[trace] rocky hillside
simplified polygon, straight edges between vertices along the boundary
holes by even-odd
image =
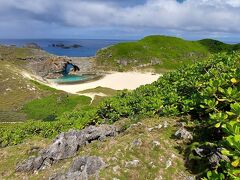
[[[29,73],[43,78],[52,77],[57,77],[61,75],[61,71],[65,62],[69,61],[72,59],[61,57],[57,57],[38,49],[9,47],[5,46],[0,46],[0,93],[2,94],[0,97],[0,122],[14,122],[23,121],[30,118],[33,119],[37,119],[41,118],[46,119],[55,117],[63,112],[73,108],[79,104],[90,104],[90,98],[83,98],[79,96],[68,95],[67,93],[61,92],[47,87],[33,81],[25,76]],[[92,72],[94,62],[91,60],[88,61],[85,59],[79,61],[74,59],[72,61],[78,61],[81,71],[80,73]],[[44,109],[43,113],[39,113],[40,106]],[[43,107],[40,103],[48,103]],[[51,112],[54,108],[56,112]]]
[[[102,125],[98,127],[89,127],[81,131],[72,131],[60,135],[52,144],[49,140],[40,138],[34,138],[30,141],[28,140],[21,144],[16,146],[0,149],[0,177],[8,179],[22,179],[26,178],[35,179],[67,179],[71,180],[75,178],[92,179],[92,178],[107,179],[180,179],[193,179],[194,175],[187,171],[184,165],[183,157],[176,148],[183,145],[183,141],[180,139],[176,141],[172,138],[172,134],[176,132],[177,127],[173,126],[180,126],[179,119],[153,118],[149,118],[133,124],[126,119],[111,126]],[[37,157],[35,159],[31,158],[33,156]],[[67,145],[72,148],[66,148]],[[179,137],[175,136],[176,140]],[[92,135],[87,135],[89,133]]]

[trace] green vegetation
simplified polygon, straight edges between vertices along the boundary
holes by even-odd
[[[22,59],[33,55],[33,52],[34,50],[26,48],[9,47],[3,46],[0,45],[0,53],[1,55],[0,60],[3,59],[1,60],[6,60],[10,61],[8,60],[15,61],[15,63],[17,59]]]
[[[90,105],[91,101],[91,98],[84,96],[73,95],[69,95],[65,93],[59,94],[60,93],[52,95],[43,98],[34,100],[24,105],[22,110],[27,114],[27,119],[42,120],[49,121],[54,120],[65,112],[74,110],[74,108],[80,109],[83,106]]]
[[[240,112],[240,71],[239,67],[240,59],[240,53],[229,54],[223,53],[214,56],[208,60],[203,62],[188,66],[171,73],[166,74],[156,82],[151,85],[143,86],[132,92],[123,93],[104,102],[97,112],[98,116],[109,122],[114,122],[122,118],[141,116],[152,116],[156,115],[165,116],[179,116],[190,115],[195,124],[192,128],[195,136],[193,141],[186,153],[188,161],[202,168],[192,170],[196,173],[203,173],[208,171],[207,175],[209,179],[233,179],[239,177],[240,172],[239,167],[240,163],[240,128],[239,124]],[[204,147],[213,151],[220,148],[219,152],[228,157],[229,161],[223,160],[209,171],[209,167],[206,163],[206,157],[200,157],[194,154],[194,149],[198,147]]]
[[[86,91],[80,93],[93,93],[100,92],[115,96],[106,99],[98,105],[99,101],[90,106],[90,98],[68,94],[45,86],[34,81],[27,80],[21,76],[17,70],[18,66],[11,66],[11,63],[4,61],[0,72],[2,76],[0,89],[3,94],[0,98],[0,118],[29,118],[34,120],[21,123],[7,124],[0,124],[0,146],[16,145],[26,140],[37,136],[43,138],[53,138],[58,134],[73,129],[81,129],[91,124],[120,122],[124,119],[128,119],[130,125],[142,119],[150,118],[154,122],[160,116],[171,117],[180,117],[185,120],[186,127],[192,130],[194,137],[183,152],[189,169],[195,174],[208,179],[237,179],[240,175],[240,127],[239,123],[240,115],[240,52],[230,52],[238,49],[238,45],[226,45],[220,42],[211,40],[203,40],[196,42],[189,42],[181,39],[158,36],[152,36],[135,43],[123,43],[98,52],[99,63],[103,65],[110,59],[110,67],[117,67],[123,70],[145,64],[162,69],[172,69],[178,66],[190,63],[190,65],[184,66],[174,72],[167,73],[157,81],[150,85],[142,86],[133,91],[127,91],[119,92],[116,96],[114,90],[100,87]],[[227,157],[214,166],[210,166],[206,157],[201,157],[194,152],[196,148],[204,148],[218,153]],[[141,160],[141,155],[137,155],[130,151],[125,153],[128,158],[137,157]],[[133,174],[121,173],[123,179],[128,176],[135,176],[138,172],[136,168]],[[205,60],[210,53],[227,51],[222,53],[216,54]],[[98,154],[93,145],[91,154]],[[145,167],[138,169],[144,172],[150,170]],[[113,153],[116,149],[108,149],[107,153]],[[103,176],[107,177],[111,172],[103,172]],[[155,152],[148,157],[154,159]],[[164,132],[168,137],[168,141],[170,137],[169,132]],[[9,112],[14,112],[11,116],[7,116]],[[10,72],[10,66],[15,68]],[[119,149],[125,149],[119,144]],[[150,152],[146,151],[145,158]],[[167,171],[166,178],[171,171]],[[108,148],[104,146],[103,151]],[[123,60],[125,62],[117,62]]]
[[[0,74],[0,94],[1,92],[0,101],[0,122],[20,122],[28,120],[26,119],[39,120],[55,120],[59,116],[65,112],[73,110],[90,104],[91,101],[90,98],[81,96],[73,95],[63,92],[44,85],[37,82],[29,79],[23,76],[22,72],[25,71],[24,66],[26,66],[26,61],[20,59],[24,59],[33,56],[36,50],[34,50],[23,48],[10,47],[0,46],[0,57],[1,61]]]
[[[199,43],[208,48],[208,50],[212,53],[222,52],[223,51],[228,52],[240,50],[240,44],[230,45],[232,44],[226,44],[220,41],[215,40],[211,39],[204,39],[197,42],[199,42]]]
[[[23,123],[19,123],[7,124],[4,123],[0,124],[0,147],[4,147],[10,145],[15,145],[23,142],[24,139],[28,139],[37,136],[45,138],[54,138],[54,137],[62,132],[66,132],[70,129],[81,129],[93,122],[93,118],[96,113],[96,111],[94,107],[86,107],[79,111],[74,111],[70,113],[63,113],[63,115],[55,121],[27,121]]]
[[[129,128],[122,135],[112,138],[108,138],[102,142],[96,141],[80,149],[77,156],[99,156],[109,165],[99,173],[99,179],[113,179],[113,177],[120,179],[154,179],[157,177],[162,177],[168,179],[175,179],[176,176],[180,179],[185,179],[191,175],[184,166],[183,156],[179,154],[175,147],[178,145],[175,140],[171,138],[172,133],[177,129],[173,126],[177,123],[178,119],[160,118],[150,118],[144,119],[140,122]],[[63,172],[68,169],[74,158],[69,158],[65,160],[62,160],[52,166],[36,173],[15,173],[15,167],[17,162],[21,162],[29,157],[37,154],[37,152],[51,143],[48,139],[34,137],[25,141],[21,144],[0,149],[0,176],[5,179],[47,179],[55,173],[58,172]],[[135,159],[139,160],[139,165],[136,167],[132,167],[126,168],[126,163]],[[166,121],[169,125],[167,128],[155,129],[149,132],[148,128],[157,126],[160,124],[164,124]],[[126,119],[113,124],[122,127],[129,126],[130,121]],[[166,161],[171,160],[172,164],[169,168],[166,168]],[[158,145],[154,145],[154,141],[161,143]],[[141,142],[136,145],[133,144],[137,141]],[[112,171],[115,167],[116,171]]]
[[[103,102],[95,109],[87,107],[71,112],[64,113],[57,121],[51,122],[32,121],[20,124],[2,127],[0,131],[0,137],[2,146],[12,144],[17,144],[21,142],[25,139],[33,136],[52,137],[60,132],[73,128],[81,129],[87,125],[105,122],[112,123],[127,117],[133,122],[144,117],[167,116],[190,116],[192,120],[187,119],[186,123],[193,129],[194,139],[185,152],[186,158],[190,164],[194,163],[192,171],[197,174],[203,175],[207,175],[209,179],[231,179],[239,176],[239,150],[240,136],[239,132],[240,104],[240,71],[239,67],[240,59],[240,53],[221,53],[213,56],[206,61],[187,66],[176,71],[166,74],[157,81],[150,85],[143,86],[131,92],[124,91],[116,96],[107,99]],[[227,156],[229,161],[222,160],[220,163],[211,169],[208,165],[205,158],[201,158],[194,153],[194,149],[198,147],[206,147],[213,150],[221,148],[218,152]]]
[[[77,92],[81,94],[90,93],[95,93],[99,94],[97,93],[102,93],[106,95],[107,96],[111,96],[116,95],[118,91],[113,89],[99,86],[98,87],[90,89],[88,89],[83,91]]]
[[[187,41],[179,38],[164,36],[148,36],[141,40],[136,42],[130,42],[122,43],[100,50],[97,54],[97,63],[105,69],[124,71],[130,70],[135,68],[139,69],[146,68],[151,68],[158,72],[164,72],[178,68],[180,66],[193,63],[207,58],[212,53],[223,51],[240,50],[240,45],[231,45],[225,44],[221,42],[209,39],[205,40],[197,41]]]
[[[1,92],[0,101],[0,122],[13,122],[22,121],[26,120],[26,114],[21,111],[21,109],[25,103],[29,102],[33,99],[37,99],[47,95],[49,95],[54,91],[49,91],[49,89],[42,89],[40,86],[26,78],[22,74],[22,72],[25,71],[27,61],[23,60],[23,59],[34,56],[36,52],[34,50],[23,48],[0,46],[0,64],[1,62],[0,71],[0,94]]]
[[[39,89],[35,86],[28,80],[21,75],[17,66],[9,62],[5,61],[1,61],[0,74],[0,94],[1,92],[0,101],[0,122],[7,121],[22,121],[26,119],[25,115],[20,110],[20,109],[24,104],[25,103],[33,99],[40,97],[42,94]]]

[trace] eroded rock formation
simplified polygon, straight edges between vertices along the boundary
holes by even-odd
[[[72,130],[68,131],[70,132],[62,133],[57,136],[57,137],[49,147],[39,153],[39,156],[31,158],[19,163],[16,168],[16,171],[21,172],[31,172],[40,170],[52,165],[60,160],[75,156],[78,150],[82,147],[89,143],[90,143],[95,140],[101,140],[107,137],[111,136],[115,136],[118,132],[118,128],[114,126],[110,125],[101,125],[99,126],[90,126],[80,131]]]
[[[93,156],[86,156],[82,157],[79,157],[75,158],[71,166],[67,171],[66,173],[60,173],[56,174],[49,178],[51,180],[87,180],[89,177],[90,176],[97,174],[100,169],[101,169],[105,166],[105,162],[99,157]]]

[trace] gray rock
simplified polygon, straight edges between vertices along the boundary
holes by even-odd
[[[117,62],[119,65],[126,66],[129,64],[127,60],[118,60]]]
[[[133,161],[129,161],[125,163],[125,167],[128,167],[126,168],[131,167],[137,167],[139,165],[140,161],[138,160],[131,160]]]
[[[186,139],[192,140],[193,138],[192,134],[183,127],[181,127],[175,134],[175,136],[181,139],[188,140]]]
[[[105,137],[114,136],[118,133],[118,129],[114,126],[110,125],[101,125],[99,126],[90,126],[80,131],[72,130],[68,131],[70,132],[62,133],[57,136],[57,137],[49,147],[44,150],[40,152],[38,157],[28,159],[18,164],[16,168],[16,171],[21,172],[26,172],[40,170],[47,166],[50,166],[60,160],[75,156],[77,152],[79,149],[87,144],[92,142],[92,141],[101,139],[101,137]]]
[[[44,161],[44,159],[40,156],[36,158],[33,158],[33,157],[29,159],[24,161],[21,163],[17,165],[16,170],[18,172],[24,171],[27,172],[36,170],[40,168]]]
[[[161,129],[163,127],[160,123],[158,126],[155,126],[156,129]]]
[[[154,141],[152,142],[153,146],[156,146],[154,147],[160,146],[160,142],[158,141]]]
[[[140,139],[136,139],[131,143],[131,147],[135,147],[143,145],[142,144],[142,140]]]
[[[55,176],[50,177],[50,180],[87,180],[89,176],[94,175],[98,173],[100,169],[101,169],[106,166],[105,165],[104,161],[101,158],[93,156],[84,156],[86,157],[81,157],[75,158],[71,166],[66,173],[61,173],[53,175]]]
[[[166,163],[166,169],[168,169],[171,165],[172,167],[172,161],[169,159]]]
[[[118,165],[114,167],[113,168],[113,172],[116,173],[120,170],[120,166]]]
[[[210,168],[214,168],[220,165],[220,161],[223,160],[228,162],[230,161],[228,157],[224,155],[220,154],[221,148],[212,148],[212,149],[208,147],[201,147],[201,148],[199,147],[194,150],[198,156],[202,157],[203,158],[207,158],[210,166],[212,167]]]
[[[104,166],[106,166],[105,165],[104,161],[101,158],[97,157],[91,156],[89,157],[80,157],[76,158],[69,169],[69,172],[67,173],[71,173],[79,171],[83,172],[84,170],[89,175],[95,174],[98,170]]]
[[[155,129],[153,128],[148,128],[148,131],[151,132]]]
[[[167,121],[164,121],[163,126],[165,128],[167,128],[169,124],[168,123]]]
[[[195,177],[193,176],[189,176],[185,179],[188,180],[195,180]]]

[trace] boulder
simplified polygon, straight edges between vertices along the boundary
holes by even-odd
[[[125,163],[125,167],[128,168],[133,167],[137,167],[139,165],[140,161],[136,159],[136,160],[129,161]]]
[[[181,127],[175,134],[175,136],[181,139],[188,140],[192,140],[193,138],[192,134],[183,127]]]
[[[57,136],[57,137],[50,146],[40,152],[38,157],[31,158],[22,162],[17,165],[16,170],[16,171],[20,172],[24,172],[35,171],[40,170],[46,167],[50,166],[54,163],[58,162],[60,160],[75,156],[78,150],[82,147],[89,143],[90,143],[95,140],[97,140],[111,136],[115,136],[118,132],[118,130],[115,126],[109,125],[101,125],[99,126],[90,126],[80,131],[72,130],[68,131],[70,132],[62,133]]]
[[[207,158],[209,163],[210,167],[213,169],[218,166],[220,165],[220,161],[223,160],[228,162],[230,161],[228,157],[222,154],[221,153],[221,148],[204,147],[203,145],[203,147],[195,148],[195,150],[194,150],[197,155],[203,158]]]
[[[142,141],[139,137],[139,139],[134,139],[132,143],[131,142],[131,147],[135,147],[140,146],[142,145]]]
[[[56,174],[49,178],[51,180],[87,180],[89,176],[91,176],[97,174],[101,168],[105,167],[105,163],[101,158],[93,156],[85,156],[83,157],[79,157],[75,159],[74,160],[71,166],[66,173],[60,173]]]

